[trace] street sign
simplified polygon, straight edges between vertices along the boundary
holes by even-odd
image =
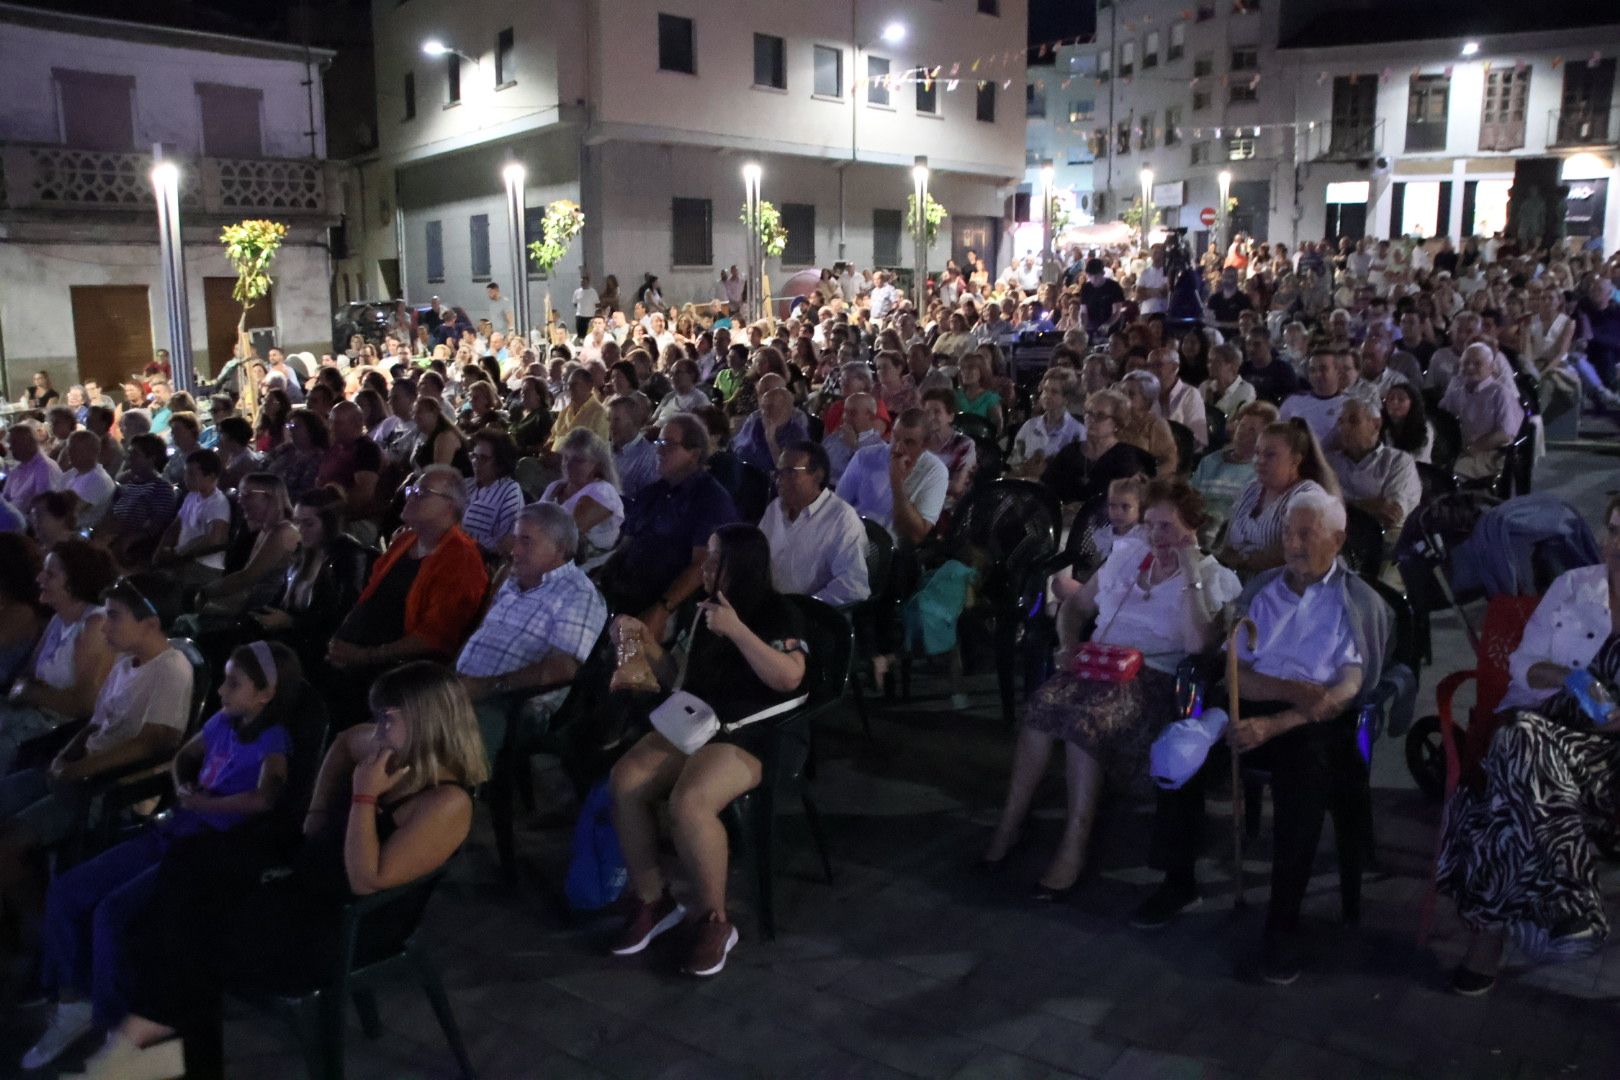
[[[1216,223],[1217,215],[1215,208],[1211,207],[1204,207],[1200,213],[1199,221],[1206,227],[1211,227]]]

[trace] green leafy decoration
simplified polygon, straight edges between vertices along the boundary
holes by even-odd
[[[578,204],[570,200],[562,199],[548,205],[542,221],[542,239],[531,242],[528,247],[529,254],[543,274],[549,275],[553,268],[562,260],[573,240],[583,229],[585,224],[585,213]]]
[[[930,246],[934,243],[941,225],[948,213],[945,207],[932,197],[932,193],[926,193],[924,209],[924,242]],[[915,235],[917,228],[917,197],[915,193],[907,196],[907,212],[905,222],[905,228],[908,234]]]
[[[784,253],[789,233],[782,220],[779,212],[770,201],[761,201],[759,205],[758,238],[766,257],[779,257]],[[747,227],[749,223],[748,209],[745,202],[739,220]]]
[[[243,308],[243,321],[250,307],[269,292],[272,282],[270,267],[288,232],[287,226],[278,222],[260,219],[250,219],[225,227],[220,236],[227,258],[237,275],[232,296]]]

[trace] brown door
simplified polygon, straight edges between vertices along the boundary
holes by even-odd
[[[141,373],[154,356],[149,289],[143,285],[115,285],[111,286],[71,286],[70,296],[78,366],[78,382],[94,378],[114,400],[120,400],[116,388],[133,373]]]
[[[204,277],[205,319],[208,351],[206,361],[209,376],[217,375],[232,356],[237,337],[238,320],[241,316],[241,307],[232,294],[236,279],[231,277]],[[248,329],[274,326],[273,289],[271,293],[256,302],[249,312],[246,324]],[[204,365],[199,357],[199,376]]]

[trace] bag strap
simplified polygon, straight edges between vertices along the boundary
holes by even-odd
[[[1108,622],[1100,632],[1093,634],[1092,639],[1102,645],[1103,643],[1097,640],[1104,636],[1117,618],[1135,587],[1137,578],[1142,574],[1150,569],[1154,556],[1150,551],[1140,563],[1136,574],[1131,578],[1125,594]]]
[[[694,612],[693,618],[688,628],[686,648],[681,652],[678,662],[675,679],[671,687],[672,692],[681,690],[683,686],[691,653],[698,621],[702,616],[702,607],[697,607]]]
[[[787,712],[805,703],[810,696],[806,693],[755,713],[728,724],[722,724],[720,729],[724,732],[730,732],[740,728]]]

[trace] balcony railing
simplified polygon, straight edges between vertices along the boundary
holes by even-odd
[[[150,176],[153,160],[150,153],[84,150],[54,145],[0,144],[0,205],[13,210],[151,210],[154,204]],[[225,216],[257,212],[291,215],[323,216],[329,213],[331,177],[327,163],[305,159],[200,159],[176,159],[181,167],[181,206],[186,211]]]
[[[1318,124],[1314,129],[1308,129],[1308,159],[1319,161],[1353,161],[1371,158],[1383,151],[1384,122],[1380,119],[1366,123],[1354,124]]]
[[[1620,111],[1608,109],[1553,110],[1549,115],[1548,132],[1548,146],[1565,148],[1580,147],[1607,147],[1620,145],[1620,136],[1616,122],[1620,117]]]

